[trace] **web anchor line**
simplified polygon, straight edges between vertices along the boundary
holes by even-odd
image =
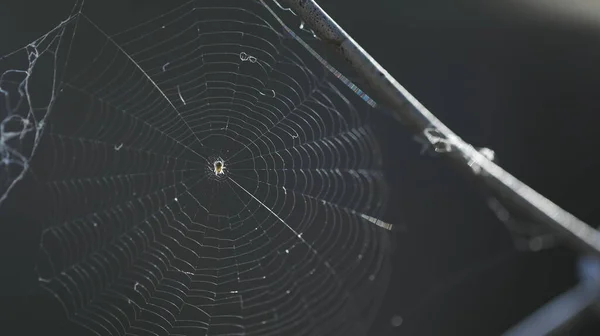
[[[335,207],[359,217],[363,219],[368,222],[388,231],[402,231],[407,228],[398,225],[394,225],[386,222],[378,218],[370,216],[365,214],[338,204],[322,199],[293,190],[290,190],[290,192],[296,193],[302,196],[319,202],[325,204]],[[282,189],[287,195],[287,189],[282,186],[278,186],[267,182],[261,181],[240,175],[240,177],[262,183],[275,188]],[[237,175],[235,173],[231,172],[233,175]]]
[[[202,143],[201,142],[196,133],[192,129],[188,123],[180,112],[157,84],[144,70],[118,43],[109,35],[105,33],[102,29],[83,13],[78,14],[83,17],[95,28],[100,32],[112,43],[135,65],[157,90],[173,109],[181,119],[191,133],[195,136],[198,143]],[[208,162],[207,158],[203,156],[195,150],[189,149],[193,152],[199,157],[203,159]],[[186,104],[182,97],[178,87],[179,96],[184,105]]]
[[[253,199],[259,203],[260,205],[266,209],[282,223],[301,241],[310,249],[313,254],[318,255],[318,251],[315,250],[313,246],[304,239],[300,233],[299,233],[282,219],[279,215],[257,198],[251,193],[230,177],[228,179],[246,193]],[[326,265],[329,266],[329,264]]]

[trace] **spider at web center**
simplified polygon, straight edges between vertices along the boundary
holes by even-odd
[[[213,164],[214,170],[213,170],[216,176],[217,176],[221,175],[225,173],[225,166],[223,161],[221,160],[215,160]]]

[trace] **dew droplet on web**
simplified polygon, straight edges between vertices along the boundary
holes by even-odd
[[[390,322],[393,327],[397,327],[401,325],[403,322],[403,318],[399,315],[395,315],[391,318]]]

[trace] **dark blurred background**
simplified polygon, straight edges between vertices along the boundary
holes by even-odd
[[[597,115],[600,105],[597,95],[600,85],[600,6],[590,1],[543,1],[350,0],[322,0],[322,4],[334,19],[418,99],[464,139],[474,145],[493,149],[504,168],[583,220],[595,225],[598,196]],[[392,193],[385,221],[403,224],[407,229],[395,237],[394,267],[389,289],[371,335],[498,335],[543,304],[576,283],[575,254],[568,248],[560,247],[536,253],[515,252],[510,233],[488,208],[478,186],[440,159],[419,154],[419,147],[398,124],[382,122],[379,129],[385,152],[386,169]],[[14,50],[46,32],[67,16],[73,3],[69,1],[3,1],[0,13],[0,54]],[[10,267],[2,267],[2,275],[8,274],[13,283],[30,283],[32,274],[29,248],[3,248]],[[136,13],[158,1],[124,0],[104,0],[93,5],[95,17]],[[26,229],[28,223],[3,224],[0,234],[35,249],[35,232]],[[599,335],[598,319],[591,316],[570,331],[570,335]],[[17,296],[26,286],[2,289]],[[394,328],[391,322],[393,316],[400,316],[403,322]]]

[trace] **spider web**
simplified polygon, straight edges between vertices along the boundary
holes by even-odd
[[[23,62],[27,77],[40,71],[48,84],[42,118],[20,117],[16,121],[33,123],[38,154],[20,158],[6,147],[8,133],[3,130],[2,156],[22,167],[30,168],[49,196],[39,248],[38,274],[40,287],[53,295],[66,312],[69,320],[99,335],[365,335],[380,304],[387,283],[389,258],[388,225],[380,220],[387,192],[381,169],[381,154],[368,120],[374,103],[313,51],[303,40],[282,23],[286,14],[277,4],[258,1],[203,0],[187,2],[163,15],[116,34],[108,34],[80,10],[45,36],[6,58],[13,69]],[[33,92],[26,80],[9,81],[2,77],[3,94],[10,83]],[[37,64],[45,56],[51,63]]]
[[[0,186],[0,205],[5,201],[10,192],[27,173],[31,159],[38,147],[46,122],[57,96],[57,87],[61,79],[56,75],[62,71],[63,57],[59,57],[57,51],[61,46],[64,29],[56,28],[35,41],[12,53],[0,57]],[[63,24],[69,24],[67,19]]]

